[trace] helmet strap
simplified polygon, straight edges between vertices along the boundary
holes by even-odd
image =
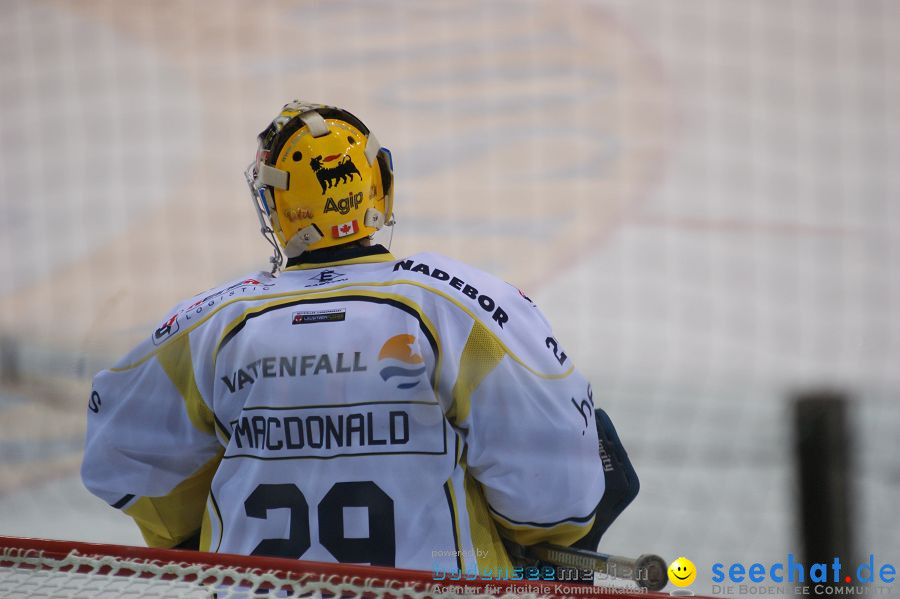
[[[367,208],[364,218],[364,225],[367,227],[373,228],[377,230],[381,229],[385,224],[384,214],[375,208]]]
[[[293,258],[299,255],[307,249],[311,245],[321,240],[323,236],[319,229],[313,223],[295,233],[290,239],[285,246],[285,253],[289,258]]]

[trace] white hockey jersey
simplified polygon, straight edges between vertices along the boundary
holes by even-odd
[[[534,304],[517,289],[474,268],[431,252],[398,260],[378,245],[343,261],[291,266],[275,278],[264,272],[245,277],[178,305],[147,339],[112,368],[95,376],[89,410],[82,478],[91,492],[135,518],[149,546],[171,547],[200,532],[201,550],[414,568],[474,571],[511,566],[500,535],[526,545],[543,541],[570,544],[588,532],[604,488],[590,387],[577,371]]]

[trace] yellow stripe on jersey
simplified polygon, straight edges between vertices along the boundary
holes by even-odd
[[[477,564],[478,571],[483,572],[487,569],[491,569],[495,574],[502,570],[511,571],[513,566],[504,546],[494,521],[490,515],[481,485],[469,473],[463,457],[464,485],[467,511],[473,545],[479,558]]]
[[[210,489],[201,524],[201,530],[199,548],[200,551],[207,551],[218,552],[224,535],[224,523],[212,489]],[[212,527],[213,516],[218,527],[218,531],[214,535],[217,540],[217,545],[214,549],[212,545],[214,534]]]
[[[191,537],[201,528],[212,479],[222,458],[223,450],[192,474],[181,482],[166,495],[159,497],[141,497],[123,511],[135,520],[147,544],[151,547],[170,548]]]
[[[201,521],[201,530],[198,551],[209,552],[210,550],[212,533],[211,526],[211,519],[209,513],[210,509],[209,504],[208,500],[204,510]]]
[[[321,291],[309,293],[297,293],[287,297],[283,296],[277,300],[256,305],[245,310],[225,327],[217,342],[212,355],[212,361],[214,366],[221,347],[225,339],[250,316],[283,305],[287,305],[297,301],[301,298],[305,300],[324,299],[332,299],[339,300],[343,297],[352,296],[358,296],[390,300],[407,306],[417,314],[420,321],[426,328],[437,346],[435,360],[434,386],[437,390],[441,369],[441,340],[436,328],[420,306],[405,296],[389,293],[356,289],[352,290],[332,291]]]
[[[583,523],[576,523],[566,522],[547,527],[534,527],[512,523],[493,512],[492,516],[502,528],[504,536],[523,546],[531,545],[543,542],[568,546],[580,539],[588,533],[594,521],[593,517]]]
[[[157,359],[169,378],[184,400],[186,411],[191,422],[195,428],[205,433],[214,434],[215,428],[215,419],[212,412],[203,400],[195,380],[190,347],[190,341],[188,336],[182,336],[165,345],[157,355]]]
[[[471,405],[471,395],[484,379],[499,363],[506,354],[505,349],[496,337],[480,322],[475,320],[461,355],[460,360],[459,372],[451,394],[451,405],[447,412],[447,418],[455,425],[465,421],[469,414]]]
[[[481,323],[480,319],[466,306],[455,298],[444,292],[419,282],[407,280],[397,280],[395,281],[380,283],[354,283],[358,285],[383,285],[406,284],[419,287],[439,296],[455,305],[461,310],[471,317],[474,322]],[[485,327],[485,331],[494,338],[495,342],[500,346],[507,355],[535,376],[545,379],[562,379],[567,377],[574,372],[574,365],[571,365],[566,371],[557,374],[545,373],[533,369],[514,353],[491,331]]]
[[[465,559],[465,553],[463,549],[462,544],[459,526],[459,516],[458,503],[454,489],[452,477],[443,485],[450,505],[454,539],[455,545],[455,550],[458,562],[460,572],[466,572]]]
[[[322,293],[330,294],[349,287],[383,287],[403,285],[409,285],[418,287],[439,296],[452,303],[469,316],[476,322],[481,321],[469,308],[452,296],[444,292],[417,281],[405,280],[393,280],[376,282],[357,281],[339,284],[325,289],[321,289],[305,291],[294,291],[236,298],[225,301],[193,324],[178,332],[163,345],[138,359],[134,362],[123,366],[110,368],[110,372],[120,372],[135,368],[158,353],[176,339],[188,336],[190,332],[200,326],[221,310],[237,302],[258,301],[277,298],[315,297]],[[568,377],[574,370],[573,364],[566,371],[556,374],[540,372],[527,364],[507,347],[494,333],[488,330],[507,355],[535,376],[545,379],[562,379]],[[346,291],[347,294],[373,294],[377,292],[363,291]],[[419,313],[425,315],[417,306]],[[401,297],[392,294],[390,297]]]

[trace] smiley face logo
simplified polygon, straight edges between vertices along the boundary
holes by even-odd
[[[671,583],[676,586],[685,587],[689,585],[695,580],[697,571],[693,563],[685,557],[680,557],[668,567],[668,576]]]

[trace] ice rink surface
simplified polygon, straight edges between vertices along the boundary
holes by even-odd
[[[796,535],[790,396],[798,390],[828,387],[851,394],[856,553],[900,565],[900,460],[900,4],[887,0],[714,1],[280,2],[60,2],[7,0],[0,30],[0,337],[17,362],[20,378],[0,390],[0,534],[139,544],[133,524],[82,490],[77,474],[90,376],[135,343],[176,302],[234,276],[265,267],[266,254],[241,174],[253,156],[255,136],[286,100],[296,97],[349,107],[393,150],[397,184],[394,255],[432,249],[475,264],[521,287],[539,304],[616,424],[641,477],[642,493],[606,536],[600,550],[621,554],[658,553],[670,560],[685,554],[701,568],[694,590],[709,593],[709,565],[782,561],[801,550]]]

